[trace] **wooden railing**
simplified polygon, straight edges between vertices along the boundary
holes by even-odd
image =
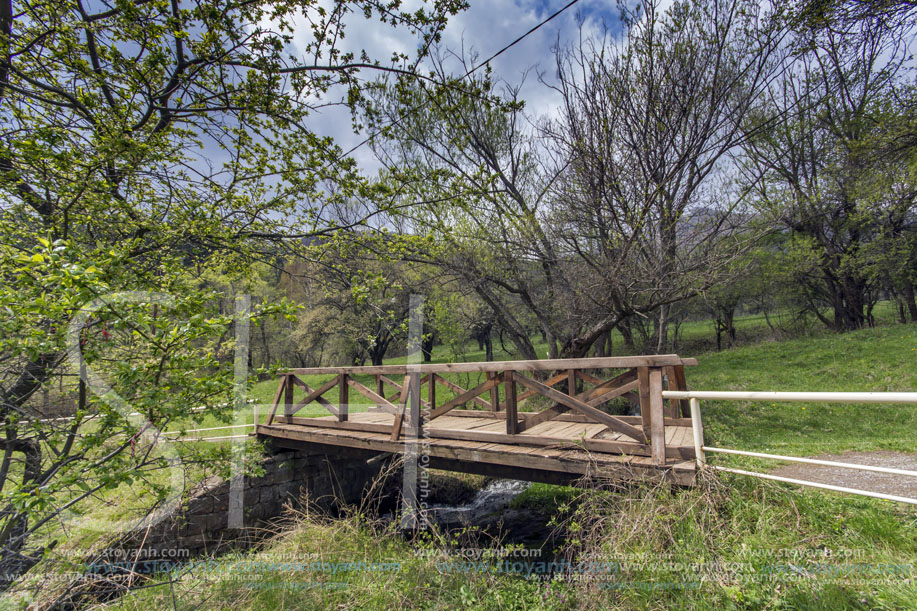
[[[690,426],[688,400],[670,400],[666,407],[662,394],[665,385],[670,390],[687,390],[683,366],[697,364],[695,359],[683,359],[675,355],[543,360],[293,369],[282,374],[267,425],[273,424],[282,405],[283,422],[319,426],[314,419],[294,417],[299,410],[314,402],[325,408],[337,421],[322,420],[321,425],[360,431],[389,433],[393,441],[405,434],[457,440],[548,446],[557,444],[558,438],[521,434],[551,420],[603,424],[614,439],[587,438],[580,441],[588,450],[651,456],[654,464],[665,464],[667,458],[694,459],[693,447],[666,447],[666,426]],[[392,414],[395,420],[389,425],[349,422],[350,390],[370,400],[376,409]],[[436,427],[435,419],[447,415],[505,419],[505,433]],[[627,395],[640,405],[640,416],[613,415],[599,408],[613,399]],[[443,375],[484,373],[487,379],[468,390]],[[549,407],[536,412],[523,412],[520,408],[535,395],[549,399]],[[331,374],[335,377],[313,388],[302,377]],[[451,398],[443,401],[437,398],[438,387],[448,389]],[[373,389],[356,379],[371,375]],[[325,397],[337,388],[337,402]],[[297,386],[306,394],[297,401],[295,394]],[[458,409],[471,403],[480,409]],[[542,372],[540,381],[532,372]],[[505,390],[500,401],[500,385]]]

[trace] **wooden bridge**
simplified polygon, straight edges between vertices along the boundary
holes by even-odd
[[[697,362],[674,355],[520,361],[293,369],[282,375],[267,424],[256,426],[256,435],[279,447],[372,457],[415,450],[426,467],[564,484],[585,476],[622,479],[666,478],[683,485],[693,484],[696,464],[688,400],[663,399],[663,390],[687,390],[683,368]],[[639,415],[615,415],[601,408],[622,397],[638,407]],[[301,417],[296,414],[309,404],[318,404],[328,411],[327,417]],[[366,412],[351,409],[353,392],[370,404]],[[474,378],[473,387],[467,389],[455,382]]]

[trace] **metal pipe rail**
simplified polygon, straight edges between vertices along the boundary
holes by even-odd
[[[756,391],[686,391],[664,390],[662,393],[664,398],[675,399],[722,400],[774,401],[779,402],[804,402],[808,401],[842,403],[880,403],[917,404],[917,392],[788,392]]]
[[[917,404],[917,393],[911,392],[796,392],[762,391],[697,391],[665,390],[661,392],[665,399],[689,399],[696,460],[699,469],[708,468],[720,471],[794,484],[917,505],[917,499],[844,487],[713,465],[707,465],[705,452],[730,454],[808,464],[812,464],[891,474],[917,478],[917,471],[890,468],[754,452],[706,446],[703,440],[703,427],[700,409],[700,400],[731,400],[793,402],[874,403]]]

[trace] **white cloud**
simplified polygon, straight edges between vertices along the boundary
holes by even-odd
[[[537,81],[541,72],[549,82],[554,78],[554,63],[552,50],[560,37],[561,44],[568,44],[578,36],[578,15],[586,18],[586,29],[591,32],[597,31],[603,19],[612,27],[616,25],[618,12],[615,1],[582,0],[562,14],[506,51],[492,62],[495,74],[512,84],[518,84],[527,73],[522,93],[530,113],[536,115],[551,114],[558,101],[552,90]],[[450,19],[442,37],[441,47],[469,57],[474,53],[478,62],[489,57],[564,6],[570,0],[500,0],[478,1],[472,0],[470,9]],[[414,55],[419,39],[404,29],[395,30],[374,20],[365,20],[362,15],[352,15],[347,21],[345,49],[355,51],[365,49],[371,57],[385,63],[394,51]],[[342,109],[325,109],[312,123],[317,133],[333,136],[345,150],[361,141],[366,134],[353,134],[349,113]],[[373,172],[378,166],[367,147],[363,147],[353,155],[365,170]],[[303,35],[298,39],[300,50],[311,34],[304,21],[296,27]],[[464,72],[456,60],[448,66],[457,73]]]

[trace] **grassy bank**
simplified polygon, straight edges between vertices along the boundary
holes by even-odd
[[[487,539],[471,544],[447,535],[411,540],[359,514],[336,521],[301,515],[260,552],[222,559],[214,565],[176,571],[158,586],[139,590],[111,605],[114,609],[207,608],[468,609],[916,609],[917,602],[917,512],[883,501],[834,494],[723,475],[691,490],[639,486],[624,492],[590,491],[535,485],[514,503],[553,517],[569,538],[555,559],[571,563],[548,566]],[[913,390],[917,385],[917,325],[879,327],[839,336],[829,335],[779,342],[766,342],[701,356],[700,365],[687,373],[692,388],[734,390]],[[801,454],[882,449],[917,452],[917,407],[705,402],[703,406],[709,441],[723,446]],[[469,561],[467,546],[503,553],[490,559]]]

